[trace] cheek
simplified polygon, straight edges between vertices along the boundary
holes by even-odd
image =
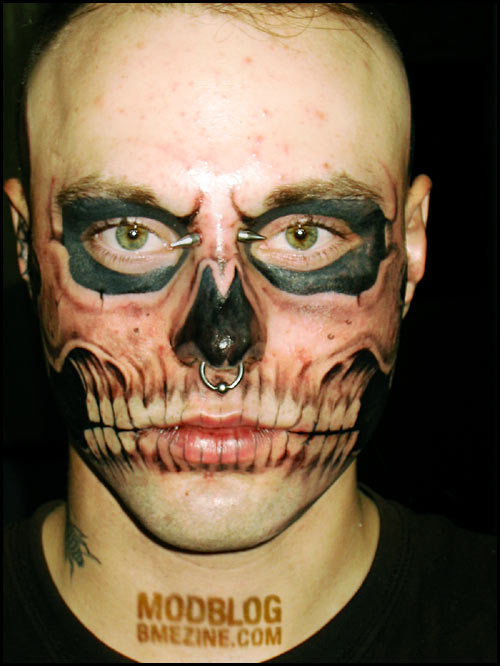
[[[46,243],[43,250],[37,252],[41,275],[41,288],[38,300],[38,308],[45,351],[53,367],[59,372],[69,352],[76,347],[103,350],[117,357],[125,354],[138,366],[154,350],[161,353],[167,349],[168,318],[158,303],[158,295],[107,297],[80,286],[73,281],[68,270],[67,252],[57,241]]]
[[[262,291],[268,304],[265,313],[268,335],[265,360],[280,358],[284,366],[291,365],[295,366],[314,360],[320,373],[324,362],[334,354],[352,347],[366,346],[373,352],[383,371],[388,372],[394,361],[399,329],[402,305],[400,292],[404,269],[401,255],[395,248],[381,264],[376,284],[358,297],[335,293],[321,294],[307,297],[290,295],[265,287]]]

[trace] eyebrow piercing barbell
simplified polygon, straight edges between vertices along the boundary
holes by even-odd
[[[260,240],[266,240],[266,237],[247,229],[243,229],[238,232],[237,237],[238,242],[252,242]]]
[[[201,239],[200,235],[196,233],[191,233],[193,234],[188,234],[182,237],[176,241],[170,244],[170,248],[190,248],[200,243]]]
[[[212,384],[206,377],[205,370],[206,363],[204,360],[200,365],[200,375],[203,382],[207,387],[222,394],[236,387],[240,382],[242,378],[244,373],[244,369],[243,362],[240,362],[237,376],[235,380],[230,384],[226,384],[225,382],[221,382],[217,385]]]

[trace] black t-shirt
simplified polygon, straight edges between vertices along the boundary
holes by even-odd
[[[270,661],[298,663],[496,663],[496,538],[459,529],[442,516],[417,514],[393,501],[386,500],[362,485],[362,490],[374,500],[380,513],[380,538],[373,564],[362,586],[340,613],[304,643]],[[62,600],[51,578],[42,552],[41,529],[44,519],[58,503],[41,506],[30,520],[9,526],[4,537],[4,663],[125,663],[133,661],[106,646],[82,625]]]

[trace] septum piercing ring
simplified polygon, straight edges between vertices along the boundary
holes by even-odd
[[[212,390],[216,391],[221,394],[225,394],[229,390],[235,388],[240,382],[242,378],[244,373],[244,369],[243,362],[240,362],[237,376],[235,380],[229,385],[224,382],[221,382],[217,385],[212,384],[206,377],[205,370],[206,363],[204,360],[200,365],[200,375],[203,382],[206,386]]]

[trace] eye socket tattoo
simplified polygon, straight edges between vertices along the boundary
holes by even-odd
[[[256,244],[252,249],[253,256],[264,263],[290,270],[299,271],[310,271],[328,266],[348,252],[360,246],[363,242],[360,236],[354,233],[345,221],[328,218],[321,216],[300,216],[297,221],[295,216],[288,216],[278,218],[266,228],[267,238],[266,242]]]
[[[256,219],[252,229],[264,232],[267,240],[247,248],[247,255],[251,262],[273,285],[286,292],[303,295],[332,291],[356,296],[373,285],[377,278],[379,264],[386,257],[385,238],[385,226],[388,222],[379,207],[371,201],[329,199],[311,201],[273,209]]]
[[[85,248],[96,261],[111,270],[125,274],[143,274],[155,269],[176,265],[182,250],[172,249],[170,244],[178,237],[169,228],[154,220],[139,220],[137,218],[125,217],[124,218],[107,220],[90,225],[81,238]]]
[[[273,285],[286,292],[306,295],[328,291],[356,295],[371,287],[376,281],[379,264],[386,257],[385,238],[386,217],[375,203],[368,200],[319,199],[273,209],[252,221],[252,232],[256,233],[266,227],[266,240],[245,248],[249,260]],[[79,198],[63,206],[63,242],[70,256],[69,267],[73,279],[81,285],[103,294],[143,293],[162,289],[179,269],[186,257],[185,247],[175,245],[176,239],[185,237],[186,223],[162,209],[146,204],[129,203],[120,199]],[[283,228],[283,218],[293,216],[292,222]]]
[[[183,263],[186,253],[181,248],[171,248],[171,243],[185,235],[186,227],[182,220],[161,209],[145,204],[139,204],[111,199],[86,198],[76,200],[62,206],[63,228],[63,243],[69,254],[69,269],[74,280],[80,285],[105,294],[141,293],[160,290],[167,284]]]

